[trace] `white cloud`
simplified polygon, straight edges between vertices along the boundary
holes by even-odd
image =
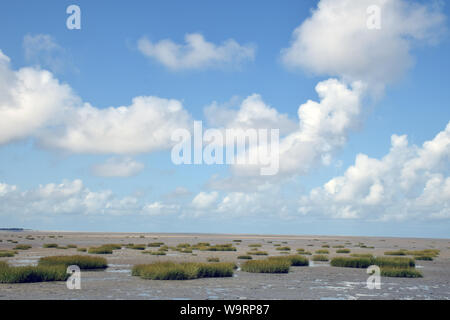
[[[44,146],[76,153],[103,153],[128,154],[148,152],[170,148],[173,143],[171,139],[171,132],[179,128],[187,128],[191,127],[189,114],[185,111],[181,103],[177,100],[143,96],[134,98],[130,106],[113,107],[102,109],[95,108],[88,104],[73,110],[71,114],[63,118],[63,127],[58,130],[51,129],[40,136],[41,142]]]
[[[450,180],[448,163],[450,163],[450,122],[444,131],[440,132],[434,139],[427,141],[420,147],[408,145],[407,136],[392,135],[392,146],[390,152],[381,159],[376,159],[360,153],[355,160],[355,164],[347,169],[343,176],[336,177],[330,180],[322,187],[313,189],[310,194],[301,198],[299,212],[306,214],[330,215],[335,218],[362,218],[375,220],[445,218],[450,218]]]
[[[63,215],[127,215],[142,211],[142,206],[138,204],[138,199],[133,197],[128,197],[118,198],[109,190],[94,192],[85,187],[80,179],[71,181],[64,181],[59,184],[49,183],[51,184],[41,185],[34,189],[22,191],[15,186],[0,184],[0,215],[12,216],[25,218],[48,217]],[[2,187],[6,186],[6,192],[4,188],[2,193]]]
[[[312,12],[312,16],[306,20],[294,31],[290,47],[282,50],[282,60],[287,67],[294,68],[302,68],[312,73],[343,77],[348,79],[368,82],[373,85],[382,86],[399,78],[412,65],[413,60],[410,54],[411,47],[418,41],[432,42],[436,40],[442,30],[445,18],[436,2],[420,3],[401,0],[360,0],[356,1],[340,0],[321,0]],[[378,6],[381,10],[381,30],[367,29],[367,23],[368,16],[367,8],[373,5]]]
[[[58,44],[53,37],[47,34],[40,34],[32,35],[28,34],[24,37],[23,46],[25,53],[25,58],[27,62],[41,66],[50,70],[55,73],[60,73],[70,69],[76,70],[73,65],[69,56],[65,49]]]
[[[0,50],[0,144],[7,143],[18,139],[22,139],[35,134],[44,127],[57,123],[63,114],[70,108],[79,103],[79,99],[73,93],[70,87],[64,84],[59,83],[50,72],[31,68],[23,68],[17,71],[10,70],[9,59]]]
[[[165,204],[161,202],[157,201],[146,205],[142,208],[141,214],[149,216],[155,216],[172,214],[176,213],[180,211],[180,206],[176,204]]]
[[[144,169],[144,164],[138,162],[129,157],[114,157],[106,160],[106,162],[99,164],[97,164],[92,167],[92,171],[94,175],[102,177],[128,177],[136,175]]]
[[[316,87],[316,91],[319,97],[319,102],[309,100],[298,108],[299,125],[297,129],[280,140],[279,149],[279,177],[288,177],[294,174],[305,174],[312,168],[321,163],[326,165],[330,163],[331,156],[345,144],[350,131],[358,126],[361,118],[362,102],[366,88],[364,84],[355,81],[350,87],[335,78],[320,82]],[[258,176],[260,172],[258,166],[236,165],[233,168],[233,173],[238,176]]]
[[[241,45],[231,38],[219,45],[206,41],[202,35],[197,33],[192,33],[185,36],[185,44],[178,44],[169,39],[163,40],[153,43],[143,36],[138,42],[138,48],[143,55],[156,60],[168,68],[173,70],[192,69],[199,69],[211,67],[215,68],[226,66],[233,66],[238,65],[246,60],[253,61],[255,53],[255,48],[250,45]]]
[[[195,196],[193,200],[192,201],[192,206],[197,209],[207,209],[214,205],[218,197],[218,193],[214,191],[209,193],[205,192],[201,192]]]
[[[259,94],[252,94],[243,100],[238,109],[233,109],[226,106],[221,106],[215,102],[209,106],[204,110],[206,120],[210,126],[217,128],[250,129],[258,129],[262,128],[267,129],[279,129],[281,134],[287,134],[292,132],[297,129],[298,125],[296,122],[288,118],[287,114],[281,114],[275,109],[265,103]]]
[[[112,107],[100,109],[83,102],[81,98],[76,95],[68,85],[62,84],[53,77],[52,73],[34,68],[23,68],[17,71],[11,70],[9,63],[9,58],[0,51],[0,144],[5,144],[15,140],[31,137],[37,138],[39,143],[46,147],[77,153],[98,153],[129,154],[153,151],[170,148],[172,144],[171,137],[172,131],[179,128],[190,128],[191,124],[190,116],[179,101],[175,100],[149,96],[142,96],[134,98],[130,106]]]

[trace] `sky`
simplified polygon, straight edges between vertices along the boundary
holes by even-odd
[[[0,5],[0,227],[20,227],[41,230],[138,232],[183,232],[392,236],[449,238],[450,232],[450,47],[448,28],[449,5],[444,1],[369,0],[271,1],[55,1],[17,1],[2,1]],[[172,134],[180,129],[193,133],[193,121],[201,121],[204,129],[280,130],[277,174],[261,176],[261,163],[254,166],[231,164],[174,164]],[[67,8],[73,4],[79,7],[80,16]],[[69,28],[74,23],[79,20],[79,28]]]

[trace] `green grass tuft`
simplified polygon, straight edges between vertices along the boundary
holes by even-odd
[[[23,244],[18,244],[20,245],[16,245],[13,249],[14,250],[27,250],[33,247],[31,245]]]
[[[312,258],[313,261],[325,261],[325,262],[329,261],[329,260],[328,256],[324,255],[313,255]]]
[[[40,258],[38,265],[43,266],[48,266],[63,265],[67,267],[71,265],[77,265],[81,269],[102,269],[107,268],[107,262],[105,258],[77,255],[72,256],[52,256]]]
[[[22,266],[18,267],[10,266],[4,262],[0,262],[0,283],[30,283],[34,282],[55,281],[64,281],[70,276],[66,272],[66,267],[62,265],[52,266]]]
[[[288,259],[266,259],[262,260],[252,260],[244,262],[241,267],[242,271],[254,273],[288,273],[291,263]]]
[[[237,259],[248,260],[252,260],[252,256],[248,255],[241,255],[237,257]]]
[[[152,264],[138,265],[134,266],[132,270],[132,276],[138,276],[144,279],[159,280],[185,280],[212,277],[231,277],[233,274],[233,270],[235,267],[235,263],[198,263],[188,262],[184,263],[166,262],[157,262]]]
[[[351,252],[351,250],[346,248],[342,248],[344,249],[340,249],[336,250],[336,253],[341,254],[347,254]]]
[[[413,268],[387,268],[383,267],[382,269],[381,267],[381,275],[387,277],[395,277],[410,278],[414,278],[423,277],[423,275],[417,270]]]
[[[315,253],[318,254],[329,254],[329,250],[325,249],[318,249],[320,250],[316,250]]]

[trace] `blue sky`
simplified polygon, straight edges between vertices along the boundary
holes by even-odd
[[[380,1],[359,1],[349,5],[342,1],[316,1],[194,1],[135,1],[132,5],[121,1],[3,1],[0,7],[0,48],[5,66],[0,77],[5,93],[0,92],[0,166],[0,226],[42,229],[105,231],[192,232],[367,235],[449,237],[450,217],[449,138],[450,102],[450,45],[447,28],[448,5],[439,2],[390,0],[381,5],[381,29],[367,31],[367,6]],[[241,111],[253,125],[263,120],[279,127],[281,115],[298,126],[281,137],[299,139],[299,150],[288,150],[280,156],[295,165],[281,164],[280,174],[273,179],[249,176],[226,165],[175,166],[170,159],[170,130],[156,131],[147,113],[137,114],[133,121],[142,119],[144,124],[123,123],[105,110],[122,106],[133,109],[133,97],[158,97],[164,101],[144,102],[144,108],[155,109],[156,124],[172,128],[189,124],[196,120],[209,121],[204,109],[215,103],[219,111]],[[171,65],[164,60],[174,47],[183,48],[186,34],[195,34],[213,48],[215,56],[210,58],[203,46],[188,59],[186,47],[175,53],[176,63]],[[112,126],[116,135],[131,127],[148,130],[129,137],[131,146],[148,137],[158,141],[132,150],[104,132]],[[314,135],[301,127],[315,119],[309,112],[299,119],[299,107],[304,109],[329,108],[330,117],[313,124]],[[66,8],[73,3],[81,8],[81,30],[68,30]],[[25,84],[25,77],[38,77],[47,69],[58,83],[47,92],[31,80]],[[408,146],[390,152],[392,134],[407,135]],[[245,114],[244,101],[254,94],[259,95],[256,114]],[[183,106],[175,118],[165,113],[169,99]],[[100,115],[84,127],[86,102]],[[318,84],[334,92],[323,104],[315,89]],[[249,129],[232,114],[219,122],[222,129],[237,123]],[[358,153],[374,160],[367,166],[354,164]],[[69,134],[87,134],[83,145],[68,139]],[[340,19],[326,21],[328,12],[340,13]],[[313,151],[307,151],[304,135],[312,139]],[[349,120],[343,123],[331,116],[343,113]],[[138,44],[145,40],[153,49],[146,51]],[[273,119],[260,118],[272,108]],[[354,106],[346,100],[349,94],[357,99]],[[36,73],[22,76],[29,67]],[[354,83],[361,83],[363,90],[355,90]],[[48,99],[48,92],[55,93],[55,99]],[[227,46],[225,41],[232,39],[234,46]],[[381,162],[387,154],[393,159]],[[333,192],[326,186],[337,185]],[[298,160],[291,155],[303,154]],[[174,46],[166,47],[164,40]]]

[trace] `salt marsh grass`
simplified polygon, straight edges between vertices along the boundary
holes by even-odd
[[[0,262],[0,283],[30,283],[34,282],[55,281],[65,281],[69,276],[66,272],[66,267],[62,265],[52,266],[19,266],[21,267],[10,266],[4,262]]]
[[[77,265],[81,269],[102,269],[107,268],[107,262],[105,258],[80,255],[76,255],[72,256],[52,256],[40,258],[38,265],[43,266],[51,266],[62,265],[66,267],[73,265]]]
[[[33,247],[31,245],[23,244],[19,244],[17,245],[12,249],[15,250],[27,250]]]
[[[288,259],[266,259],[262,260],[253,260],[244,262],[241,267],[242,271],[254,273],[288,273],[291,263]]]
[[[233,275],[234,263],[198,263],[188,262],[184,263],[166,262],[158,262],[151,264],[137,265],[132,268],[132,276],[138,276],[144,279],[157,280],[185,280],[212,277],[230,277]]]
[[[351,252],[351,250],[346,248],[342,248],[344,249],[340,249],[336,250],[336,253],[341,254],[347,254]]]
[[[314,261],[320,262],[319,261],[325,262],[329,261],[329,260],[328,256],[324,255],[313,255],[312,258],[313,262]]]

